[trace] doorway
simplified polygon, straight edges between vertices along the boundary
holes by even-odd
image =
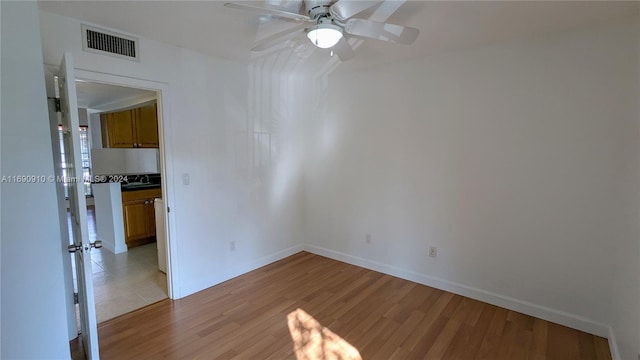
[[[164,215],[158,226],[166,236],[167,245],[163,252],[166,259],[166,274],[160,271],[156,241],[151,241],[115,254],[112,248],[93,249],[92,255],[95,301],[99,322],[168,297],[173,298],[171,282],[171,252],[169,226],[169,217]],[[157,197],[164,199],[167,205],[161,209],[163,216],[168,209],[168,193],[167,174],[170,170],[169,157],[164,155],[168,148],[163,140],[164,128],[162,119],[165,111],[163,99],[167,98],[168,88],[166,84],[80,70],[76,70],[79,86],[92,89],[97,87],[120,97],[105,100],[105,93],[97,95],[104,97],[100,103],[91,103],[92,91],[79,90],[79,108],[86,113],[86,130],[89,141],[100,139],[100,114],[105,112],[130,109],[151,104],[157,108],[158,144],[156,148],[157,155],[151,157],[157,162],[157,170],[144,169],[140,174],[136,170],[116,171],[122,175],[133,174],[137,177],[126,179],[133,183],[142,182],[149,183],[157,181]],[[93,197],[88,199],[87,213],[89,233],[91,240],[100,239],[99,204],[94,201],[98,199],[93,188]],[[70,339],[75,338],[77,331],[75,327],[75,306],[71,305],[68,309]],[[91,175],[92,180],[102,173],[94,171],[97,164],[93,161]],[[66,230],[68,218],[63,210],[60,219]],[[70,267],[65,265],[65,272],[71,278],[73,274],[71,260],[69,260]],[[45,65],[45,75],[55,75],[55,69]],[[73,285],[65,284],[72,299]],[[55,147],[56,130],[57,126],[52,126]],[[51,81],[52,76],[47,76],[47,83]],[[139,149],[142,153],[148,149]],[[81,99],[88,94],[89,98]],[[68,303],[73,304],[73,299]]]
[[[162,196],[162,172],[156,110],[158,101],[157,92],[142,89],[82,80],[76,80],[76,88],[81,135],[85,135],[83,154],[83,167],[85,171],[85,179],[90,178],[92,183],[86,183],[88,229],[90,242],[101,240],[104,247],[91,250],[92,274],[97,324],[164,299],[168,297],[166,269],[166,247],[158,245],[165,240],[156,228],[164,229],[165,216],[155,216],[154,203],[160,204]],[[114,128],[119,131],[126,127],[129,135],[149,139],[144,148],[138,145],[139,139],[128,144],[116,143],[115,135],[127,136],[113,132]],[[142,117],[146,112],[154,124],[143,126]],[[144,201],[125,201],[144,194]],[[131,230],[142,229],[142,233],[131,234]]]

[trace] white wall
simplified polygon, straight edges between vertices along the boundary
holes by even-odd
[[[28,358],[70,358],[64,297],[64,286],[62,256],[69,256],[62,247],[55,187],[54,183],[28,184],[15,184],[1,183],[1,190],[1,316],[1,359]],[[1,90],[2,96],[1,119],[1,176],[28,175],[53,175],[53,159],[44,81],[37,6],[35,2],[2,2],[0,3],[1,23]]]
[[[619,342],[624,358],[635,358],[638,316],[638,134],[638,26],[627,24],[448,53],[318,80],[316,97],[324,100],[311,112],[318,115],[306,122],[305,199],[306,239],[313,250],[326,255],[386,271],[547,318],[606,336],[613,317],[630,324],[614,328],[627,340]],[[624,310],[612,309],[612,282],[624,273],[628,278],[619,282],[619,300]],[[438,246],[438,258],[428,258],[429,246]],[[364,242],[367,232],[373,236],[370,246]]]
[[[640,237],[627,237],[618,239],[615,254],[613,287],[612,318],[612,334],[619,346],[621,359],[634,359],[640,355]],[[640,226],[637,201],[639,181],[637,177],[630,176],[625,184],[625,189],[629,189],[629,193],[621,202],[623,207],[631,214],[635,214],[635,219],[629,217],[627,226]],[[635,117],[637,122],[640,122],[640,73],[640,57],[639,53],[640,45],[640,32],[635,33],[635,45],[630,43],[630,50],[635,50],[636,71],[634,75],[628,73],[629,81],[636,79],[633,94],[635,94],[636,112]],[[630,158],[630,169],[637,169],[638,160]],[[640,142],[635,139],[636,151],[640,151]],[[636,131],[631,133],[630,137],[637,136]]]
[[[122,202],[122,194],[120,184],[111,182],[112,183],[98,183],[93,185],[93,190],[95,205],[96,238],[101,239],[103,244],[103,248],[115,254],[126,252],[128,249],[125,241]]]
[[[58,63],[64,51],[72,51],[78,69],[88,70],[169,84],[170,98],[163,99],[165,120],[172,128],[163,140],[171,146],[172,172],[168,174],[169,205],[175,221],[170,224],[177,247],[175,274],[177,279],[176,296],[185,296],[292,253],[300,249],[301,219],[299,201],[299,173],[286,150],[296,137],[287,131],[289,124],[299,120],[299,115],[288,106],[292,85],[269,73],[269,67],[247,70],[247,65],[210,58],[188,50],[140,38],[140,63],[85,52],[81,50],[80,21],[42,12],[40,17],[44,62],[52,65]],[[190,185],[182,185],[182,174],[190,174]],[[230,251],[231,241],[235,241],[236,251]],[[256,124],[268,124],[258,128]]]
[[[154,148],[144,149],[128,149],[106,148],[95,148],[91,150],[92,171],[94,175],[123,174],[156,173],[160,173],[159,158],[159,150]]]

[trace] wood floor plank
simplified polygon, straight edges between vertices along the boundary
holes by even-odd
[[[436,341],[442,331],[446,325],[448,321],[448,319],[439,315],[436,320],[428,327],[428,329],[419,340],[419,342],[411,351],[412,357],[417,358],[425,358],[433,346],[435,346]]]
[[[579,359],[578,331],[551,322],[548,326],[547,351],[547,358],[553,360],[557,359],[562,360]]]
[[[535,319],[533,329],[533,335],[532,344],[529,351],[533,358],[545,358],[546,356],[547,341],[548,331],[548,322],[540,319]]]
[[[468,320],[465,325],[465,330],[470,332],[466,341],[460,341],[453,344],[445,355],[445,358],[454,359],[474,359],[479,351],[484,335],[488,328],[495,311],[495,307],[489,304],[479,303],[482,305],[479,310],[480,315],[475,322],[475,326],[472,326],[473,322],[472,320]],[[474,318],[473,312],[469,318]]]
[[[511,359],[520,358],[543,359],[611,359],[607,340],[572,329],[457,295],[305,252],[302,252],[179,300],[165,300],[98,325],[100,350],[102,359],[295,359],[313,347],[304,347],[314,339],[325,353],[333,356],[354,347],[363,359],[413,359],[430,358],[453,359]],[[306,354],[311,358],[318,358],[317,354]]]
[[[596,359],[600,359],[611,360],[611,354],[609,346],[608,340],[604,338],[594,336],[593,340],[596,354]]]
[[[411,313],[404,323],[402,323],[399,330],[392,335],[385,345],[392,348],[398,348],[410,334],[414,332],[416,328],[425,316],[425,314],[421,311],[415,310],[411,312]]]
[[[369,307],[363,309],[363,315],[367,315],[360,324],[350,326],[351,328],[345,332],[345,338],[350,341],[353,341],[353,345],[360,345],[364,346],[368,341],[372,337],[370,332],[373,327],[380,318],[384,317],[384,315],[394,304],[386,300],[378,304],[373,310]]]
[[[376,357],[376,356],[384,358],[384,351],[383,347],[386,341],[400,326],[397,322],[383,317],[378,323],[376,323],[372,329],[369,343],[364,347],[360,353],[364,359]]]
[[[436,327],[444,321],[444,317],[440,317],[441,313],[454,296],[452,293],[441,292],[433,299],[433,303],[425,309],[428,309],[425,316],[417,328],[401,345],[404,348],[413,353],[418,344],[425,345],[425,338],[429,332],[433,332],[432,328]]]
[[[452,314],[444,327],[436,339],[434,346],[431,347],[425,358],[441,359],[443,357],[460,328],[466,319],[470,309],[470,306],[466,299],[459,296],[460,300],[457,307],[451,308]]]
[[[492,359],[496,358],[498,349],[505,325],[507,320],[508,310],[496,307],[491,320],[484,334],[480,349],[477,355],[477,358],[482,359]]]
[[[593,340],[593,336],[583,332],[578,332],[579,358],[587,360],[596,358],[596,352],[595,345]]]

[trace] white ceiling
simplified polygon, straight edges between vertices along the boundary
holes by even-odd
[[[386,21],[418,28],[421,32],[416,42],[410,46],[367,40],[358,47],[355,58],[344,64],[347,69],[424,56],[431,54],[555,32],[572,30],[596,25],[627,17],[638,16],[640,2],[599,1],[400,1],[405,3]],[[246,62],[257,56],[249,51],[254,41],[283,28],[296,25],[284,21],[224,7],[224,1],[40,1],[39,6],[41,10],[75,18],[197,51],[208,55]],[[329,51],[307,46],[302,35],[295,45],[302,46],[308,58],[329,58]],[[283,6],[295,11],[300,9],[301,2],[293,0],[268,0],[269,3]],[[366,18],[372,11],[356,16]],[[386,0],[386,6],[396,1]],[[251,3],[264,3],[264,1],[255,1]]]
[[[135,103],[141,103],[156,98],[155,92],[132,88],[92,82],[80,81],[76,81],[76,89],[79,108],[87,108],[97,110],[111,110],[117,108],[123,108]]]

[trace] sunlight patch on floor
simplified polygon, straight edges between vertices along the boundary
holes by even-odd
[[[323,360],[336,359],[363,360],[356,348],[345,340],[327,328],[323,326],[315,319],[303,310],[298,308],[287,316],[289,330],[294,343],[294,348],[296,356],[298,360],[310,360],[319,359]]]

